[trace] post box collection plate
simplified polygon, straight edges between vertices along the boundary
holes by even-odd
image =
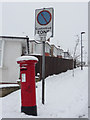
[[[26,82],[26,74],[22,74],[22,79],[21,77],[22,81],[22,82]]]

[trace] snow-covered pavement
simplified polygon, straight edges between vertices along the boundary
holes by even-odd
[[[86,67],[85,66],[84,70],[80,70],[80,68],[75,69],[75,74],[73,78],[72,74],[72,70],[67,71],[67,72],[56,75],[50,76],[45,79],[45,105],[42,105],[42,101],[41,103],[42,97],[42,83],[41,81],[37,83],[36,93],[37,99],[37,108],[38,116],[32,116],[26,115],[23,113],[21,113],[21,98],[20,93],[21,91],[19,90],[15,92],[14,92],[7,96],[2,98],[0,98],[0,103],[2,100],[2,117],[5,118],[80,118],[78,117],[88,118],[88,68]]]

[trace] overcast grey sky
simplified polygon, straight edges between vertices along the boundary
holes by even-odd
[[[54,36],[55,37],[51,38],[51,42],[55,44],[60,46],[65,50],[69,49],[72,53],[73,52],[75,45],[76,40],[77,38],[78,37],[74,36],[78,34],[80,38],[80,35],[81,31],[85,31],[86,33],[87,34],[83,35],[83,43],[85,51],[87,51],[88,37],[88,3],[82,2],[63,2],[45,2],[33,2],[24,2],[16,3],[18,2],[12,3],[8,2],[2,4],[2,34],[5,35],[11,35],[20,36],[27,35],[32,39],[34,39],[34,33],[35,13],[35,9],[46,7],[46,8],[51,7],[55,8],[54,9]],[[79,47],[78,50],[80,50],[80,47],[78,46]],[[79,44],[80,46],[80,43]]]

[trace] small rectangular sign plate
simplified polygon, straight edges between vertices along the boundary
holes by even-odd
[[[22,82],[26,82],[26,74],[24,74],[26,73],[22,74]]]

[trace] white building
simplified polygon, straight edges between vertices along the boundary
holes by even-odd
[[[57,57],[58,53],[58,49],[55,45],[51,45],[51,56],[56,57]]]
[[[69,52],[64,52],[64,58],[67,59],[73,59]]]
[[[62,58],[63,54],[63,50],[59,48],[57,48],[57,56],[58,58]]]
[[[30,55],[42,55],[42,46],[41,42],[40,42],[33,40],[29,40],[29,47]]]
[[[0,36],[0,83],[16,83],[16,81],[19,77],[19,68],[16,62],[16,58],[20,56],[26,52],[25,50],[28,48],[26,48],[27,44],[27,41],[26,43],[27,37],[20,37],[4,36]]]
[[[30,55],[42,55],[43,53],[43,47],[42,42],[37,41],[33,40],[30,40],[29,43],[29,47]],[[50,44],[47,42],[45,44],[45,56],[50,56],[50,52],[51,48]]]
[[[51,46],[48,41],[47,43],[46,41],[45,46],[45,56],[51,56]]]

